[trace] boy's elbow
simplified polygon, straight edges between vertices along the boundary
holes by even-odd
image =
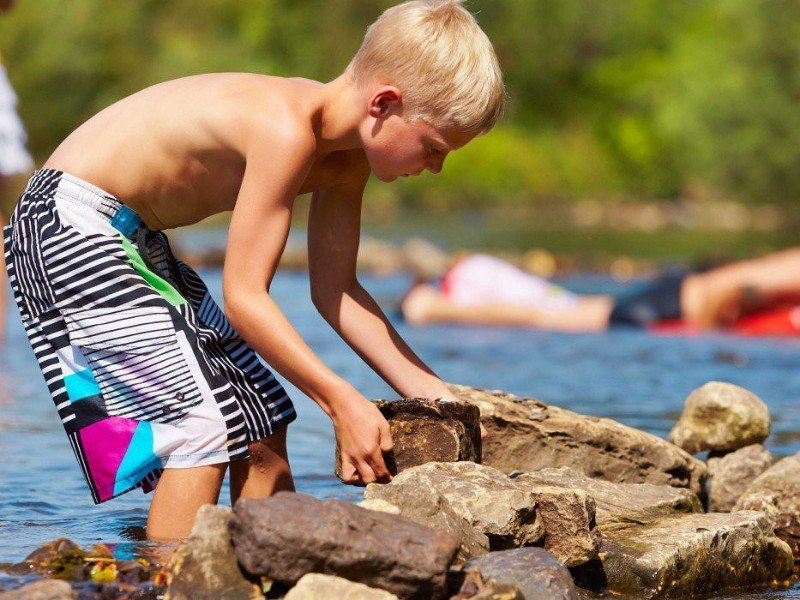
[[[328,321],[339,312],[343,296],[352,288],[352,283],[348,285],[314,285],[312,282],[311,289],[311,299],[314,306],[322,317]]]

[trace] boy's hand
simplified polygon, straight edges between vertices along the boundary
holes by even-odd
[[[332,418],[337,441],[340,449],[342,478],[347,483],[364,485],[374,482],[386,483],[392,479],[384,462],[383,453],[391,451],[393,447],[389,424],[375,405],[363,398],[357,398],[337,405],[337,411]]]

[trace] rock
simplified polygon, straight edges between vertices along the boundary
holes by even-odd
[[[45,544],[28,555],[22,562],[10,567],[7,571],[13,574],[21,574],[33,572],[56,578],[80,581],[86,578],[84,570],[84,559],[86,554],[77,544],[66,538],[59,538]]]
[[[398,273],[404,270],[406,266],[406,261],[403,253],[399,248],[380,240],[366,236],[361,239],[359,246],[357,260],[357,268],[359,271],[366,272],[377,275],[389,275]]]
[[[520,475],[513,480],[519,483],[527,483],[563,487],[584,490],[594,499],[596,507],[596,521],[599,525],[615,522],[649,522],[656,518],[675,514],[703,512],[702,506],[696,495],[688,489],[663,485],[614,483],[599,479],[592,479],[566,466],[559,469],[545,469]]]
[[[771,467],[773,463],[773,455],[760,444],[753,444],[722,456],[710,456],[707,462],[709,473],[709,510],[716,512],[729,512],[750,483],[757,477]]]
[[[398,600],[397,596],[384,590],[377,589],[339,577],[314,573],[309,573],[301,578],[285,597],[286,600]]]
[[[594,522],[594,501],[583,491],[550,486],[520,485],[495,469],[469,462],[453,463],[430,463],[413,468],[399,475],[389,484],[370,484],[364,496],[370,499],[378,498],[400,507],[402,515],[411,514],[422,505],[428,513],[441,503],[448,506],[460,517],[481,534],[487,536],[492,549],[502,549],[540,543],[570,567],[595,558],[600,542]],[[474,551],[462,555],[479,554]],[[419,500],[423,494],[426,500]]]
[[[709,382],[692,392],[686,399],[683,412],[678,422],[669,434],[668,440],[692,454],[705,450],[722,451],[731,451],[753,444],[760,444],[769,436],[771,420],[767,406],[753,393],[736,385],[720,382]]]
[[[167,573],[167,599],[172,600],[218,599],[263,598],[260,589],[246,578],[240,570],[228,530],[231,513],[230,507],[203,505],[198,512],[190,537],[180,544],[170,558]]]
[[[587,476],[619,483],[646,483],[688,488],[700,496],[704,493],[704,486],[707,473],[703,463],[675,446],[655,436],[607,419],[585,416],[528,398],[522,398],[499,391],[489,391],[451,384],[450,388],[457,397],[479,407],[484,427],[489,431],[482,448],[483,463],[509,473],[516,471],[530,472],[545,468],[567,466],[580,471]]]
[[[536,543],[544,537],[544,530],[536,518],[536,502],[533,494],[517,486],[499,471],[473,463],[460,462],[456,463],[430,463],[412,468],[395,477],[389,484],[370,484],[365,491],[365,499],[381,499],[400,507],[401,514],[407,510],[411,513],[418,501],[416,496],[427,489],[435,495],[427,497],[428,501],[448,506],[473,529],[487,537],[491,548],[508,548]]]
[[[370,510],[372,510],[398,515],[400,514],[400,509],[395,505],[379,499],[368,499],[357,503],[357,506]],[[413,518],[410,520],[415,520],[421,522]]]
[[[335,500],[322,501],[303,494],[281,492],[270,498],[238,501],[234,508],[230,530],[239,563],[245,571],[254,576],[265,577],[287,584],[293,584],[309,572],[344,576],[350,580],[386,590],[402,598],[417,599],[441,598],[446,590],[446,574],[459,548],[459,540],[455,535],[429,528],[399,516],[363,509],[352,504]]]
[[[408,468],[429,462],[481,461],[480,413],[473,405],[460,402],[445,402],[416,398],[395,401],[377,400],[373,401],[390,424],[394,447],[392,452],[386,454],[385,458],[388,469],[394,475]],[[341,459],[337,445],[335,468],[335,473],[341,480]]]
[[[689,514],[662,518],[645,525],[629,523],[608,524],[601,527],[603,538],[600,560],[572,571],[579,585],[598,588],[605,587],[611,592],[641,598],[684,598],[708,594],[718,594],[739,588],[787,584],[792,575],[792,560],[790,547],[775,536],[765,514],[749,511],[736,513]]]
[[[71,600],[77,598],[77,593],[73,591],[69,583],[59,580],[46,580],[42,581],[38,581],[28,584],[21,588],[4,592],[0,592],[0,599],[5,600]]]
[[[458,536],[461,542],[456,562],[461,563],[472,557],[486,554],[489,550],[489,539],[485,534],[476,529],[461,515],[456,513],[447,498],[432,486],[416,486],[412,468],[397,477],[388,485],[370,484],[365,492],[366,499],[361,503],[366,509],[377,505],[381,510],[392,507],[404,517],[429,527],[450,532]]]
[[[553,554],[540,548],[522,548],[496,552],[469,561],[465,567],[478,569],[484,579],[491,578],[499,583],[514,586],[526,600],[574,600],[578,598],[577,590],[570,573]]]
[[[734,512],[748,508],[757,508],[760,504],[765,507],[774,506],[775,510],[768,510],[773,516],[776,535],[790,545],[796,560],[800,561],[800,454],[782,459],[751,482],[733,508]]]
[[[445,274],[453,260],[448,253],[426,240],[418,238],[413,238],[405,243],[402,248],[406,263],[416,277],[428,280],[438,278]]]

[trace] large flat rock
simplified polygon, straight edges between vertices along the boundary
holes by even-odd
[[[309,573],[301,578],[295,586],[285,595],[285,600],[398,600],[397,596],[388,592],[353,582],[343,578],[315,573]]]
[[[663,485],[614,483],[588,477],[579,472],[568,467],[562,467],[558,469],[545,469],[520,475],[513,480],[521,484],[556,486],[581,490],[587,493],[594,499],[596,507],[596,521],[599,525],[618,522],[646,523],[660,517],[678,514],[703,512],[702,504],[691,490]]]
[[[736,589],[784,585],[792,575],[791,549],[774,535],[770,521],[762,512],[745,511],[736,513],[691,514],[662,518],[645,525],[626,523],[602,525],[603,542],[599,561],[581,571],[578,577],[582,585],[593,587],[607,586],[608,591],[640,598],[687,598],[698,595],[728,592]]]
[[[488,538],[491,548],[497,550],[529,545],[541,545],[554,554],[566,565],[571,566],[587,562],[596,556],[600,541],[594,518],[594,502],[588,494],[580,490],[542,485],[521,485],[496,469],[468,462],[452,463],[431,463],[412,468],[399,475],[390,484],[370,484],[364,494],[367,499],[380,499],[399,507],[402,514],[419,510],[419,503],[432,492],[436,493],[425,503],[433,504],[435,498],[441,497],[449,508],[473,529]]]
[[[303,494],[281,492],[270,498],[242,500],[236,503],[230,523],[230,530],[237,557],[242,568],[252,576],[263,577],[291,586],[305,575],[312,572],[343,577],[373,587],[385,590],[403,598],[424,600],[442,598],[446,591],[446,574],[457,553],[460,541],[455,535],[427,527],[396,515],[365,509],[352,504],[335,500],[322,501]]]
[[[621,424],[613,420],[582,415],[529,398],[523,398],[499,391],[490,391],[451,384],[450,389],[460,399],[478,406],[488,435],[483,444],[483,463],[509,473],[513,471],[530,472],[545,468],[567,466],[579,470],[587,476],[619,483],[645,483],[687,488],[702,496],[707,473],[705,464],[674,445],[658,437]]]

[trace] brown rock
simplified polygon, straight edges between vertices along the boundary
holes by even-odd
[[[459,539],[454,535],[426,527],[402,517],[361,508],[352,504],[335,500],[322,501],[302,494],[282,492],[270,498],[239,501],[234,507],[230,529],[239,563],[245,571],[256,577],[265,577],[287,584],[293,584],[310,572],[341,576],[366,585],[386,590],[402,598],[417,599],[442,598],[446,590],[446,574],[459,548]]]
[[[692,392],[686,399],[683,412],[678,422],[669,434],[668,440],[692,454],[705,450],[720,451],[731,451],[753,444],[760,444],[769,436],[771,420],[768,408],[754,393],[730,383],[710,382]]]
[[[397,596],[386,591],[374,588],[339,577],[314,573],[309,573],[301,578],[285,597],[286,600],[398,600]]]
[[[39,581],[28,584],[21,588],[4,592],[0,592],[0,599],[5,600],[72,600],[78,597],[76,592],[72,590],[70,584],[65,581],[57,580],[46,580],[44,581]]]
[[[785,543],[776,538],[767,517],[757,512],[690,514],[662,518],[644,525],[629,523],[608,524],[601,527],[603,540],[599,561],[582,567],[577,576],[583,586],[607,587],[609,591],[638,598],[683,598],[727,592],[741,588],[753,588],[758,586],[785,585],[792,575],[791,551]]]
[[[459,574],[464,577],[458,593],[450,598],[450,600],[525,600],[521,593],[513,586],[499,583],[492,579],[485,581],[480,572],[474,568],[470,568]]]
[[[733,508],[734,511],[757,508],[762,504],[774,520],[775,532],[778,537],[788,543],[792,550],[795,560],[800,561],[800,453],[781,460],[751,482]]]
[[[390,424],[394,450],[385,455],[386,464],[393,475],[411,467],[429,462],[481,461],[480,416],[478,409],[468,403],[452,402],[416,398],[395,401],[377,400],[373,401]],[[341,478],[341,458],[337,447],[335,466],[335,474]]]
[[[263,597],[260,589],[246,578],[239,568],[228,530],[232,510],[228,507],[205,505],[198,511],[190,537],[180,544],[171,557],[167,573],[168,588],[166,595],[166,600],[210,600],[225,599],[234,600],[251,598],[255,600]]]
[[[477,569],[485,579],[493,579],[499,583],[514,586],[526,600],[578,600],[577,590],[570,573],[553,554],[540,548],[523,548],[504,551],[493,552],[485,556],[473,559],[465,567]]]
[[[688,489],[663,485],[614,483],[599,479],[593,479],[567,467],[558,469],[545,469],[520,475],[514,479],[517,483],[554,486],[583,490],[594,499],[596,507],[596,522],[600,525],[617,522],[646,523],[656,518],[675,514],[704,512],[702,506],[696,495]]]
[[[739,498],[753,480],[772,466],[773,462],[772,454],[760,444],[754,444],[721,456],[710,456],[707,462],[709,473],[709,510],[716,512],[730,512]]]
[[[568,466],[590,477],[621,483],[646,483],[688,488],[702,496],[707,473],[705,465],[679,448],[655,436],[607,419],[585,416],[528,398],[523,398],[502,392],[482,390],[465,386],[450,385],[452,392],[462,400],[478,406],[482,421],[489,434],[483,443],[483,463],[507,473],[514,471],[532,472],[544,468]]]

